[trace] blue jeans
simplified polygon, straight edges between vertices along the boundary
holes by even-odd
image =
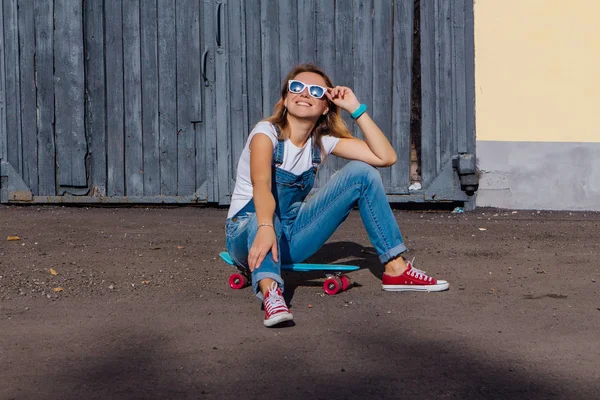
[[[279,262],[274,261],[270,251],[261,265],[252,272],[252,284],[257,297],[263,299],[257,283],[262,279],[269,278],[274,279],[283,290],[284,284],[280,274],[281,264],[298,263],[302,262],[317,252],[357,205],[362,219],[371,242],[378,253],[380,261],[384,264],[407,250],[404,244],[400,230],[387,200],[380,174],[374,167],[359,161],[352,161],[339,171],[310,199],[286,210],[286,215],[274,215],[274,226],[279,246]],[[226,238],[227,250],[236,264],[248,267],[248,254],[258,230],[256,213],[243,210],[226,221]]]

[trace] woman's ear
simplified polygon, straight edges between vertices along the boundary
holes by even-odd
[[[329,107],[327,107],[323,113],[322,115],[327,115],[327,114],[329,111]]]

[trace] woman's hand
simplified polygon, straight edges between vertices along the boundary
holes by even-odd
[[[278,244],[274,229],[270,226],[262,225],[264,226],[259,226],[258,230],[248,256],[249,267],[251,272],[260,267],[261,264],[270,250],[271,250],[273,259],[276,263],[278,260]]]
[[[350,113],[354,112],[359,108],[360,104],[356,96],[350,88],[342,86],[337,86],[333,88],[328,88],[326,94],[327,98],[331,101],[337,106]]]

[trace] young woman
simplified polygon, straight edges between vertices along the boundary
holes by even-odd
[[[357,205],[369,237],[385,267],[382,283],[383,290],[396,291],[439,291],[448,289],[448,282],[431,278],[405,261],[400,255],[407,250],[386,196],[380,175],[375,167],[387,167],[393,165],[397,158],[395,151],[383,133],[366,112],[366,106],[361,105],[350,88],[334,85],[324,72],[316,66],[306,64],[295,67],[286,77],[273,115],[255,126],[249,136],[238,163],[236,183],[226,223],[226,247],[236,264],[250,268],[254,292],[264,303],[264,326],[272,326],[293,318],[282,296],[284,284],[280,274],[281,263],[299,263],[311,256],[321,247]],[[309,200],[304,201],[312,187],[318,167],[329,153],[352,161],[340,170]],[[364,135],[365,141],[352,137],[340,115],[340,108],[351,113]]]

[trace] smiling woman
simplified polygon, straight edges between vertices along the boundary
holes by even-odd
[[[431,278],[404,260],[401,255],[406,250],[401,233],[389,205],[380,175],[375,167],[385,167],[396,163],[396,153],[384,134],[371,118],[350,88],[334,85],[326,74],[316,66],[306,64],[295,67],[284,80],[280,98],[271,117],[258,123],[249,136],[238,163],[236,183],[226,224],[226,241],[228,253],[236,264],[249,269],[255,294],[264,302],[265,315],[264,326],[273,326],[293,318],[282,296],[284,285],[281,275],[281,264],[300,263],[315,253],[327,240],[347,217],[354,207],[358,206],[369,237],[385,267],[381,289],[392,291],[439,291],[448,289],[448,283]],[[309,200],[305,200],[312,187],[319,167],[326,156],[331,154],[353,161],[339,171]],[[364,135],[365,141],[352,137],[340,114],[342,110],[351,114]]]

